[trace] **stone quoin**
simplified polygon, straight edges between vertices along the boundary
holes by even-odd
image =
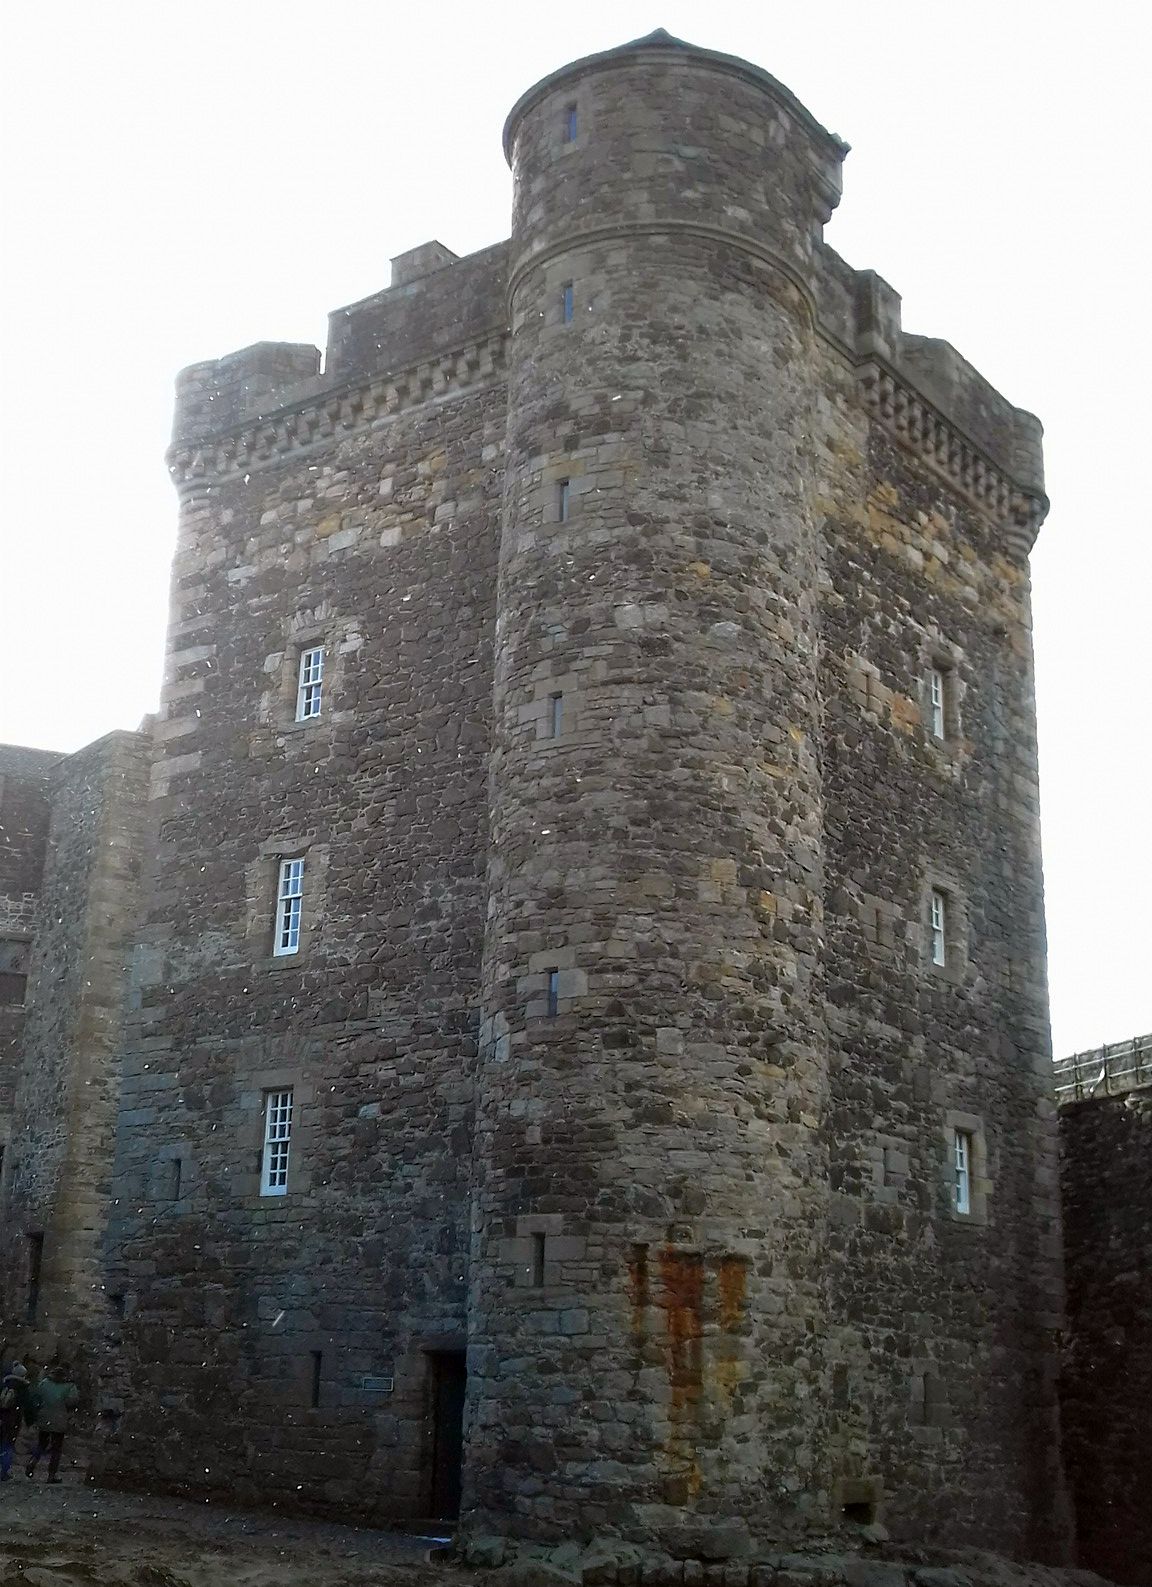
[[[352,1510],[377,1519],[459,1515],[462,1535],[552,1542],[608,1536],[703,1561],[879,1521],[894,1535],[1061,1562],[1069,1547],[1056,1394],[1063,1293],[1039,839],[1028,554],[1045,511],[1039,422],[1006,401],[946,342],[904,332],[896,292],[823,242],[847,148],[764,70],[659,33],[559,69],[519,99],[504,130],[514,187],[511,239],[461,259],[435,241],[393,260],[392,286],[332,315],[325,360],[314,347],[264,342],[181,374],[170,466],[181,504],[166,665],[138,849],[143,861],[115,1084],[100,1092],[116,1142],[110,1180],[85,1163],[34,1183],[56,1210],[7,1236],[11,1296],[35,1257],[79,1286],[36,1324],[88,1344],[104,1363],[102,1479]],[[51,1235],[83,1182],[88,1246],[67,1265]],[[129,772],[142,751],[128,734],[115,750]]]

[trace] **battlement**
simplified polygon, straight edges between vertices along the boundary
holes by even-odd
[[[1134,1090],[1152,1087],[1152,1033],[1057,1059],[1054,1064],[1057,1102],[1061,1105],[1128,1093]]]
[[[818,329],[855,364],[865,406],[894,437],[982,509],[1005,525],[1005,547],[1019,558],[1028,554],[1048,508],[1044,485],[1041,423],[1034,415],[1013,405],[948,342],[903,330],[900,294],[874,270],[855,270],[826,244],[819,251],[816,288]]]
[[[177,376],[173,444],[190,443],[227,430],[272,408],[277,408],[319,390],[320,351],[309,344],[261,342],[222,357],[189,366]]]
[[[261,342],[222,357],[189,366],[178,377],[172,451],[194,446],[338,391],[351,384],[398,372],[449,350],[458,349],[503,328],[506,242],[461,259],[434,240],[392,259],[392,284],[381,292],[330,313],[327,351],[322,363],[320,349],[308,344]]]

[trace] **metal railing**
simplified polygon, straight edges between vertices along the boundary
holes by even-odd
[[[1106,1044],[1100,1048],[1056,1059],[1054,1063],[1057,1100],[1060,1104],[1127,1092],[1140,1087],[1152,1086],[1152,1033],[1118,1043]]]

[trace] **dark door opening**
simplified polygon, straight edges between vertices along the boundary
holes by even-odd
[[[463,1422],[466,1381],[465,1355],[463,1351],[429,1352],[432,1436],[430,1509],[433,1517],[444,1520],[457,1518],[460,1509],[463,1450]]]

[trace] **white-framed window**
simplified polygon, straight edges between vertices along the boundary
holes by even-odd
[[[321,715],[323,682],[324,650],[322,646],[315,646],[303,650],[300,655],[298,675],[296,721],[308,721]]]
[[[947,736],[947,701],[948,679],[946,671],[938,666],[932,666],[928,673],[928,703],[929,729],[932,736],[942,742]]]
[[[273,948],[273,955],[280,956],[295,954],[299,950],[305,862],[303,858],[284,859],[280,862]]]
[[[932,965],[943,966],[947,963],[947,933],[948,923],[947,914],[948,902],[946,894],[937,888],[930,892],[929,947]]]
[[[263,1144],[261,1159],[260,1194],[264,1196],[285,1195],[287,1190],[293,1114],[293,1093],[291,1089],[268,1091],[265,1095]]]
[[[956,1128],[953,1132],[953,1179],[954,1211],[961,1216],[970,1216],[972,1208],[972,1134]]]

